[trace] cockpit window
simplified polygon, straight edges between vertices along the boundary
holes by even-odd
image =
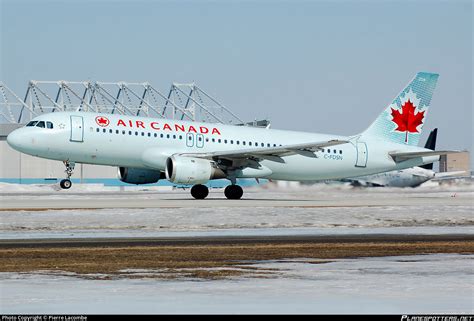
[[[36,125],[36,127],[45,128],[45,122],[43,121],[39,121]]]
[[[27,127],[31,127],[35,126],[38,122],[39,121],[31,121],[25,126]]]
[[[53,123],[48,121],[49,122],[46,122],[47,127],[48,129],[52,129],[53,127]]]

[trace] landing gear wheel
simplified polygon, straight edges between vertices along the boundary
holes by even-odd
[[[209,190],[207,186],[200,184],[196,184],[198,185],[194,185],[191,189],[191,195],[196,199],[204,199],[208,196],[209,192]]]
[[[64,179],[60,181],[60,187],[63,189],[68,189],[72,186],[72,182],[68,179]]]
[[[66,172],[67,178],[60,181],[60,187],[63,189],[69,189],[72,185],[70,178],[72,175],[75,165],[75,163],[73,162],[67,161],[63,161],[63,162],[66,167],[65,174]]]
[[[226,187],[224,193],[228,200],[229,199],[241,199],[241,198],[243,194],[243,189],[238,185],[230,185]]]

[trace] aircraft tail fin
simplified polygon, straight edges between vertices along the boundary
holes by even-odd
[[[434,73],[418,72],[414,78],[395,98],[392,102],[378,117],[362,134],[362,137],[370,137],[402,144],[413,145],[418,145],[419,141],[426,118],[432,97],[439,75]]]
[[[436,146],[437,132],[438,129],[436,127],[435,129],[431,131],[429,136],[426,142],[424,147],[428,149],[435,150]],[[429,163],[431,164],[426,164],[419,167],[429,170],[433,170],[433,163]]]

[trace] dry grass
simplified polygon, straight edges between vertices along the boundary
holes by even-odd
[[[0,272],[19,272],[50,271],[47,273],[64,272],[72,272],[84,277],[107,278],[133,277],[218,279],[237,276],[260,277],[273,277],[279,270],[263,269],[251,266],[250,264],[268,260],[304,259],[305,263],[324,263],[328,260],[344,258],[391,256],[442,253],[455,253],[470,254],[474,253],[474,241],[432,242],[384,242],[273,244],[220,245],[152,246],[106,247],[20,248],[0,249]]]

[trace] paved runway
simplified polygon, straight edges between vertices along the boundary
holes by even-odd
[[[212,246],[225,245],[268,244],[274,245],[283,244],[295,245],[300,243],[311,244],[317,244],[322,243],[329,244],[346,243],[344,244],[357,243],[370,243],[374,244],[381,243],[450,242],[474,242],[474,234],[419,235],[389,234],[377,234],[365,235],[356,234],[352,235],[291,235],[269,236],[217,236],[195,237],[171,237],[137,238],[75,238],[53,239],[0,239],[0,249],[17,248],[52,248],[59,247],[63,248],[70,247],[118,247],[131,246],[138,247],[149,246],[153,247],[158,246]]]
[[[57,209],[92,209],[115,208],[208,208],[225,207],[229,208],[280,207],[297,207],[301,208],[322,207],[362,207],[385,206],[420,206],[427,205],[434,206],[441,205],[464,206],[473,206],[473,201],[471,197],[456,197],[456,193],[442,197],[425,193],[383,193],[372,195],[351,193],[350,197],[340,192],[335,195],[316,193],[312,194],[307,192],[300,195],[296,192],[282,197],[278,192],[274,194],[270,191],[259,193],[246,192],[241,200],[226,200],[221,192],[212,191],[206,200],[195,200],[186,192],[164,193],[80,193],[75,194],[61,191],[57,193],[39,194],[24,194],[20,197],[16,194],[0,194],[0,210],[34,210]]]

